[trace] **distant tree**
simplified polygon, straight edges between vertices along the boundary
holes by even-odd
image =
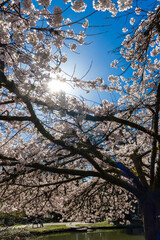
[[[63,10],[59,7],[54,6],[54,1],[44,0],[35,1],[5,0],[0,2],[0,57],[0,82],[1,86],[0,113],[0,123],[1,131],[0,135],[1,149],[0,157],[1,171],[0,177],[2,210],[10,211],[13,207],[19,210],[24,209],[29,216],[35,213],[44,213],[51,209],[58,212],[64,212],[64,217],[73,219],[73,215],[69,216],[69,209],[75,212],[75,217],[91,219],[108,215],[123,218],[130,208],[134,212],[136,200],[142,210],[146,240],[156,240],[160,231],[160,204],[160,135],[159,130],[160,84],[159,76],[160,62],[158,57],[160,44],[160,8],[157,1],[153,2],[148,12],[138,7],[139,1],[132,2],[128,0],[119,0],[117,4],[110,1],[93,1],[93,7],[99,11],[110,11],[114,17],[119,12],[128,10],[127,16],[132,13],[130,24],[134,26],[135,18],[138,24],[125,37],[118,51],[122,56],[119,61],[123,74],[117,76],[109,75],[110,86],[106,85],[100,77],[93,81],[83,82],[74,76],[67,77],[60,80],[82,88],[100,89],[108,92],[117,92],[121,95],[116,103],[104,100],[100,106],[90,106],[74,97],[67,96],[63,93],[50,93],[47,89],[48,83],[51,79],[51,73],[55,74],[55,78],[60,79],[58,72],[61,71],[60,65],[67,61],[67,56],[61,52],[68,39],[71,50],[75,50],[78,44],[83,44],[86,36],[84,30],[76,34],[74,28],[77,22],[72,22],[69,18],[63,19]],[[75,12],[85,12],[86,4],[81,0],[77,1],[65,0],[66,7],[70,6]],[[78,21],[85,30],[88,26],[88,20],[83,19]],[[114,60],[111,66],[117,68],[118,60]],[[126,65],[122,66],[122,59],[126,61]],[[122,31],[127,32],[126,27]]]

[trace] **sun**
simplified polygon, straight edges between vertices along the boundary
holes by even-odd
[[[66,83],[58,81],[59,80],[52,80],[48,83],[48,87],[51,92],[58,92],[62,91],[66,92]]]
[[[70,84],[66,82],[66,80],[63,76],[52,74],[51,75],[51,79],[48,83],[48,88],[50,92],[61,92],[61,91],[66,93],[71,91],[71,86]]]

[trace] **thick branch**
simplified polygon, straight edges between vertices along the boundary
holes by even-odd
[[[102,177],[105,177],[106,174],[105,173],[101,167],[96,163],[92,157],[90,157],[87,151],[77,149],[72,146],[66,145],[66,143],[64,141],[55,139],[43,126],[43,125],[39,119],[38,118],[28,97],[21,94],[16,86],[12,80],[12,82],[8,81],[5,77],[4,81],[8,90],[15,93],[19,98],[21,98],[26,105],[30,113],[32,121],[41,134],[49,140],[53,142],[58,145],[59,145],[73,153],[75,153],[79,154],[87,159],[95,168],[97,170],[101,173]]]
[[[100,116],[93,116],[89,114],[85,114],[87,115],[83,116],[85,120],[86,120],[94,122],[102,122],[107,121],[119,123],[123,125],[128,126],[132,128],[136,129],[145,133],[156,138],[159,142],[160,140],[160,136],[154,132],[140,125],[130,121],[126,119],[119,118],[112,115]],[[64,110],[68,115],[73,117],[76,118],[79,116],[79,113],[78,113],[74,111],[68,111],[67,109],[63,109],[63,108],[58,106],[54,104],[52,106],[48,106],[45,102],[38,100],[34,100],[35,103],[39,105],[45,106],[50,110],[52,111],[57,110],[57,111]]]
[[[160,141],[160,136],[154,132],[138,124],[128,121],[129,120],[119,118],[112,115],[102,116],[96,116],[86,115],[86,118],[84,119],[89,120],[94,122],[97,121],[103,122],[106,121],[116,122],[122,124],[126,126],[128,126],[141,131],[148,134],[148,135],[153,136],[159,141]]]
[[[142,169],[142,158],[137,152],[139,151],[134,151],[134,153],[130,155],[130,157],[133,161],[135,167],[138,174],[138,176],[140,180],[146,189],[148,188],[148,184]]]
[[[1,153],[0,155],[0,159],[3,160],[8,160],[13,162],[17,162],[18,160],[15,158],[10,157],[2,155]]]
[[[87,171],[75,169],[60,168],[56,168],[52,166],[48,166],[38,163],[33,163],[25,165],[28,167],[36,168],[34,169],[39,169],[44,171],[51,172],[59,174],[68,174],[76,176],[89,177],[91,176],[96,177],[101,177],[99,172],[93,171]]]
[[[34,184],[27,184],[15,183],[15,185],[26,187],[40,188],[43,187],[51,186],[64,184],[74,181],[79,180],[84,178],[82,177],[74,177],[76,178],[72,178],[65,180],[54,182],[53,183],[51,182],[52,183],[41,184],[37,185],[39,184],[32,185]]]
[[[89,177],[97,177],[102,178],[107,181],[111,183],[121,187],[127,190],[132,193],[138,198],[141,196],[141,192],[139,191],[133,186],[124,180],[115,177],[111,175],[106,172],[105,173],[105,178],[102,177],[100,173],[93,171],[87,171],[75,169],[66,169],[51,167],[46,166],[42,164],[36,163],[28,165],[25,166],[30,167],[37,169],[43,170],[44,171],[51,172],[59,174],[68,174],[76,176]]]
[[[31,121],[31,117],[29,116],[9,116],[11,115],[8,116],[0,115],[0,120],[3,121],[11,122],[12,121],[22,121],[20,122],[25,121]]]
[[[32,122],[33,122],[35,126],[42,135],[52,142],[70,151],[74,154],[79,154],[88,160],[95,168],[100,173],[96,172],[95,171],[92,175],[91,172],[88,173],[84,171],[78,170],[62,169],[58,169],[51,167],[47,167],[43,165],[36,163],[31,166],[40,169],[57,173],[61,174],[66,173],[74,175],[78,175],[86,177],[91,176],[97,176],[102,178],[114,184],[122,187],[131,192],[138,197],[138,196],[140,192],[132,185],[126,182],[106,173],[94,160],[88,153],[89,152],[82,149],[77,149],[72,146],[67,144],[62,140],[58,140],[53,137],[43,126],[43,125],[36,115],[36,114],[30,101],[28,97],[21,94],[14,82],[12,81],[7,80],[7,79],[2,71],[0,73],[0,77],[2,80],[6,88],[11,92],[16,94],[18,98],[22,99],[22,101],[26,104],[27,108],[30,113]],[[86,115],[86,120],[95,121],[104,121],[108,119],[110,121],[116,121],[122,123],[127,120],[125,120],[119,119],[113,116],[95,117],[90,115]],[[121,165],[121,170],[130,175],[136,185],[139,183],[134,174],[132,174],[126,167]],[[79,115],[78,114],[74,112],[69,112],[66,110],[68,114],[74,116],[74,117]],[[131,124],[131,125],[135,125],[140,128],[142,127],[136,124],[132,123]],[[143,129],[144,131],[148,131],[144,128]],[[83,175],[80,175],[80,171],[81,173]],[[126,122],[130,123],[129,121]],[[141,191],[140,187],[139,190]]]
[[[10,104],[11,103],[15,103],[15,100],[7,100],[9,101],[1,102],[0,101],[0,105]]]

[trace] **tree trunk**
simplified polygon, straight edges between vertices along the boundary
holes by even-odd
[[[145,236],[145,240],[160,240],[160,192],[158,191],[153,192],[149,193],[142,198],[140,202],[140,204],[142,212],[144,229]]]

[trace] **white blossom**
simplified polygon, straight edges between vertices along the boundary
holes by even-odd
[[[72,10],[74,10],[76,12],[84,12],[87,6],[84,2],[83,0],[73,0],[75,1],[71,3],[72,7],[71,6]]]
[[[50,6],[51,2],[51,0],[38,0],[38,3],[46,8],[48,8]]]
[[[124,33],[128,31],[128,29],[127,28],[123,28],[122,31],[123,33],[124,31]]]
[[[66,54],[63,54],[61,57],[61,62],[65,63],[67,61],[67,57]]]
[[[135,12],[138,16],[140,14],[142,10],[140,9],[142,8],[137,7],[135,8]]]
[[[89,23],[88,19],[85,19],[85,21],[82,25],[83,28],[88,28],[89,27]]]
[[[119,61],[115,59],[111,64],[110,64],[112,68],[117,68],[117,63],[118,65]]]
[[[73,45],[72,43],[70,48],[73,52],[74,51],[77,49],[77,44],[73,43]]]
[[[130,24],[133,25],[135,22],[135,18],[132,17],[130,20]]]

